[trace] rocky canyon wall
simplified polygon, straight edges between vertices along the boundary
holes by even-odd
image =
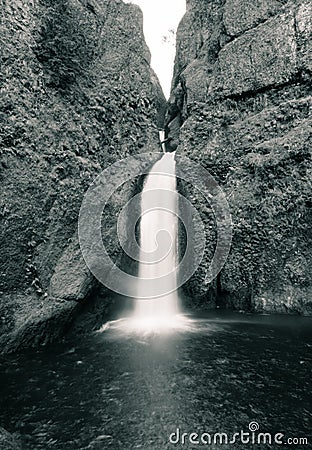
[[[0,347],[2,351],[13,350],[19,347],[42,343],[55,338],[63,333],[77,310],[77,304],[91,292],[94,282],[82,259],[77,240],[77,220],[83,194],[97,174],[119,159],[139,152],[158,151],[158,127],[162,125],[165,100],[156,76],[150,68],[150,54],[143,37],[143,17],[138,7],[115,0],[0,0],[0,91],[0,154],[1,182],[2,192],[0,208],[1,227],[0,282]],[[115,215],[132,191],[129,185],[112,198],[108,213],[104,218],[106,244],[114,257],[118,259],[120,251],[116,241]]]
[[[227,196],[233,219],[233,237],[231,253],[221,274],[212,286],[204,282],[214,246],[210,231],[215,226],[213,216],[198,192],[189,189],[189,195],[196,204],[206,225],[207,235],[207,248],[202,267],[186,286],[186,293],[201,305],[216,305],[247,310],[312,314],[311,266],[311,151],[312,147],[311,130],[311,63],[312,1],[258,0],[254,2],[243,0],[188,0],[186,13],[179,27],[177,39],[177,52],[172,90],[166,121],[166,127],[172,149],[177,148],[177,155],[186,155],[201,164],[215,177]]]

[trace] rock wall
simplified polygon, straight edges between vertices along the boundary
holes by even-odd
[[[78,214],[83,194],[97,174],[119,159],[139,152],[158,151],[158,127],[162,125],[165,100],[156,76],[150,68],[150,54],[143,37],[143,18],[139,7],[116,0],[99,1],[93,0],[0,0],[0,56],[1,60],[0,77],[0,172],[2,191],[0,207],[1,228],[0,279],[0,348],[7,351],[23,346],[46,342],[62,334],[77,311],[77,303],[88,295],[94,286],[94,281],[81,258],[76,234]],[[104,219],[107,245],[116,259],[121,251],[117,245],[114,214],[131,193],[129,185],[112,199],[109,212]]]
[[[261,311],[312,313],[311,266],[311,151],[312,147],[311,130],[311,63],[312,1],[259,0],[252,2],[241,0],[189,0],[186,14],[179,27],[177,41],[177,52],[172,90],[166,121],[166,129],[173,149],[177,148],[177,155],[186,155],[202,164],[214,176],[225,191],[232,213],[234,234],[230,256],[218,279],[211,285],[205,284],[204,279],[214,246],[208,236],[206,254],[201,268],[186,286],[186,292],[201,305],[210,306],[217,304],[231,308]],[[201,212],[208,229],[215,224],[199,193],[189,190],[189,194]]]
[[[1,427],[0,428],[0,450],[21,450],[21,448],[19,440],[15,435],[9,434],[6,430]]]

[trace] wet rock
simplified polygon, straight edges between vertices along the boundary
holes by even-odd
[[[1,226],[0,231],[1,254],[0,259],[0,311],[6,309],[6,318],[15,317],[16,297],[23,306],[34,294],[34,323],[25,315],[25,324],[35,323],[27,330],[14,329],[14,320],[8,320],[2,329],[4,341],[8,330],[12,331],[9,339],[13,348],[13,337],[25,332],[24,344],[31,341],[30,333],[40,331],[41,341],[49,340],[49,336],[43,337],[44,331],[51,333],[49,325],[45,328],[44,321],[54,320],[59,305],[59,313],[71,319],[72,301],[80,301],[93,290],[94,282],[85,267],[73,238],[76,234],[79,210],[84,193],[99,173],[116,161],[130,155],[148,151],[159,152],[158,128],[163,126],[165,99],[156,76],[150,66],[150,53],[144,41],[142,12],[137,6],[114,0],[103,2],[84,2],[77,0],[35,0],[29,5],[26,1],[14,0],[2,4],[0,30],[1,64],[0,80],[1,88],[0,111],[0,159],[2,195],[0,207]],[[120,257],[120,249],[115,236],[116,232],[111,223],[132,192],[133,185],[127,184],[110,203],[104,228],[110,249],[115,258]],[[68,299],[69,303],[55,303],[51,311],[49,300],[51,296],[60,299]],[[65,329],[62,324],[55,332],[58,336]],[[45,312],[41,317],[35,300]]]
[[[73,242],[68,246],[59,260],[55,268],[50,282],[49,293],[51,297],[60,298],[67,300],[71,300],[80,301],[86,298],[87,296],[92,290],[95,284],[94,278],[87,267],[84,261],[80,248],[77,235],[75,236]]]
[[[215,178],[226,194],[233,218],[233,238],[231,252],[218,279],[209,285],[204,284],[215,247],[216,225],[211,209],[196,190],[181,183],[182,189],[199,211],[207,231],[205,255],[201,266],[184,288],[196,307],[208,308],[214,305],[241,310],[311,314],[311,227],[309,191],[310,187],[312,106],[311,93],[311,1],[284,2],[263,0],[251,3],[244,0],[235,0],[223,2],[206,2],[190,1],[186,15],[180,25],[177,38],[178,43],[174,82],[170,103],[170,110],[179,109],[182,124],[180,128],[177,155],[186,155],[203,165]],[[179,83],[185,87],[182,105],[180,96],[175,97],[175,90]],[[191,46],[189,34],[201,37],[200,45]]]
[[[0,450],[21,450],[21,448],[19,440],[13,435],[9,433],[4,429],[0,427]]]
[[[179,136],[181,123],[181,119],[179,115],[173,119],[167,126],[167,135],[169,139],[169,141],[167,145],[166,146],[167,150],[170,149],[170,151],[175,151],[179,144]]]
[[[13,295],[5,295],[4,300],[9,303],[13,316],[14,327],[1,333],[0,340],[0,345],[1,353],[7,353],[12,352],[29,347],[36,347],[40,345],[45,345],[61,338],[68,330],[71,324],[79,312],[80,308],[76,301],[68,301],[60,299],[48,297],[41,301],[32,295],[28,296],[18,294]]]

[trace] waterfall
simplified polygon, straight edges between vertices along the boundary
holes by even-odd
[[[193,330],[193,321],[184,315],[180,313],[179,297],[177,292],[178,254],[178,205],[175,152],[166,154],[164,144],[162,144],[164,154],[160,160],[153,165],[144,183],[141,199],[140,230],[140,250],[137,283],[137,294],[134,300],[134,309],[130,316],[106,323],[100,328],[99,332],[103,332],[108,329],[112,329],[122,333],[137,333],[144,334],[163,332],[168,332],[176,330]],[[160,140],[163,141],[164,136],[160,133]]]
[[[162,149],[163,153],[166,153],[166,149],[164,141],[165,141],[165,132],[164,130],[160,130],[159,132],[159,136]],[[175,169],[174,172],[175,174]]]
[[[138,281],[138,298],[135,302],[134,318],[144,325],[166,326],[179,311],[178,303],[176,269],[178,262],[178,207],[176,194],[175,157],[175,153],[165,153],[163,157],[154,165],[148,175],[143,188],[141,206],[140,239],[140,251]],[[141,299],[145,297],[150,297],[149,293],[144,291],[146,288],[139,279],[151,279],[158,283],[160,278],[168,274],[165,284],[167,294],[153,298]],[[150,262],[143,262],[146,254],[153,255]],[[165,191],[169,191],[167,196]]]

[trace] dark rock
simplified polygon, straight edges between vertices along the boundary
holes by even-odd
[[[226,31],[230,36],[237,36],[248,30],[253,28],[260,23],[266,20],[271,16],[276,14],[286,2],[288,0],[257,0],[253,2],[246,0],[227,0],[224,7],[224,23]]]
[[[19,439],[13,435],[9,433],[4,429],[0,426],[0,450],[21,450]]]
[[[43,301],[32,295],[27,296],[18,294],[12,295],[5,295],[2,300],[9,303],[14,325],[10,330],[4,330],[0,337],[0,344],[1,352],[5,353],[12,352],[29,347],[34,347],[47,344],[61,338],[67,331],[80,310],[80,305],[75,301],[69,301],[50,297],[46,297]]]
[[[1,51],[0,148],[0,159],[2,195],[0,207],[1,230],[0,291],[4,294],[0,301],[0,310],[10,319],[2,329],[6,348],[18,347],[22,339],[23,345],[37,343],[34,334],[40,329],[38,341],[45,341],[64,332],[64,326],[54,324],[58,329],[51,332],[51,327],[43,323],[53,322],[59,314],[71,320],[72,312],[94,287],[94,281],[85,267],[75,240],[79,210],[83,196],[94,178],[105,168],[124,157],[146,151],[159,152],[158,127],[163,127],[165,100],[155,73],[150,69],[150,53],[144,41],[142,13],[138,7],[115,0],[100,2],[73,0],[36,0],[30,4],[24,1],[12,0],[1,5],[0,44]],[[111,222],[129,197],[133,186],[127,184],[111,202],[107,216],[102,219],[113,257],[120,258],[120,251]],[[18,312],[20,323],[14,320],[18,297],[20,305],[28,304],[30,296],[34,314],[25,314],[24,324],[21,329],[23,309]],[[53,297],[70,300],[64,303],[47,298],[48,291]],[[9,329],[11,337],[5,337]]]
[[[186,293],[195,299],[198,307],[209,307],[215,302],[220,306],[233,309],[311,314],[311,240],[311,216],[310,212],[312,120],[311,73],[311,1],[281,2],[230,0],[223,2],[189,1],[187,13],[180,25],[177,40],[178,44],[174,82],[170,103],[170,110],[178,109],[183,125],[173,133],[180,137],[176,155],[186,155],[203,165],[216,179],[226,194],[232,214],[234,232],[231,252],[224,268],[216,281],[208,286],[204,280],[214,251],[216,226],[211,208],[193,187],[180,184],[202,216],[207,232],[206,251],[202,265],[185,287]],[[184,86],[183,105],[180,94],[175,98],[175,89],[180,83]],[[167,117],[168,125],[173,117]]]
[[[87,267],[83,259],[78,240],[76,236],[71,243],[65,250],[58,262],[54,270],[54,272],[51,278],[49,289],[49,296],[56,298],[61,298],[67,300],[71,300],[80,301],[85,299],[92,290],[95,285],[95,281],[94,278]]]
[[[181,123],[181,119],[179,115],[169,122],[166,129],[167,133],[168,138],[169,136],[169,141],[166,147],[170,149],[170,151],[175,151],[179,144],[179,135]]]

